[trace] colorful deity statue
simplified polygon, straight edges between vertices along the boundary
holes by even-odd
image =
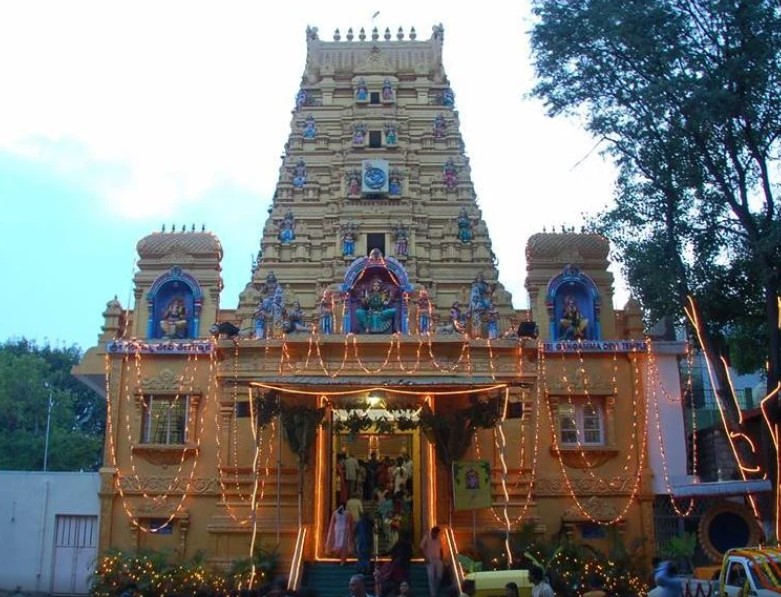
[[[395,146],[397,143],[397,125],[393,122],[387,122],[385,125],[385,139],[386,145],[391,146]]]
[[[282,325],[284,333],[289,334],[299,332],[308,332],[309,330],[305,322],[305,315],[299,301],[295,301],[290,309],[285,309],[283,317],[283,321]]]
[[[485,317],[488,339],[497,339],[499,336],[499,315],[498,310],[494,302],[491,301],[485,313]]]
[[[390,79],[386,78],[383,83],[382,92],[382,102],[392,102],[394,99],[394,94],[392,84]]]
[[[440,101],[441,105],[448,107],[454,107],[454,94],[451,88],[448,87],[442,91],[440,97]]]
[[[418,292],[416,303],[417,308],[418,330],[420,334],[431,332],[431,304],[427,288],[424,285]]]
[[[254,334],[257,339],[266,339],[266,322],[267,308],[266,299],[261,299],[261,300],[253,315],[254,329]]]
[[[359,326],[359,333],[393,333],[393,321],[397,310],[391,306],[393,298],[388,290],[384,288],[380,278],[375,278],[371,283],[369,289],[365,290],[361,300],[361,306],[355,311]]]
[[[347,171],[345,175],[345,179],[347,184],[347,192],[348,196],[359,196],[361,193],[361,188],[360,171],[354,168]]]
[[[466,331],[467,325],[467,319],[466,314],[462,311],[461,304],[456,300],[452,305],[450,310],[448,323],[436,330],[440,333],[451,334],[455,333],[462,334]]]
[[[354,256],[356,235],[357,231],[357,223],[350,221],[342,226],[342,252],[343,256]]]
[[[277,285],[275,289],[270,301],[269,312],[272,328],[272,330],[267,330],[267,334],[271,331],[275,337],[284,329],[285,308],[284,305],[284,292],[281,285]]]
[[[302,134],[303,138],[308,139],[314,139],[317,134],[316,123],[313,115],[309,114],[306,118],[303,124],[303,130]]]
[[[305,89],[301,89],[297,94],[295,104],[297,110],[301,108],[310,104],[310,101],[308,93]]]
[[[253,315],[254,329],[256,338],[263,339],[267,337],[272,337],[274,332],[274,327],[280,328],[283,317],[284,309],[284,293],[282,288],[277,282],[275,274],[272,270],[266,277],[266,280],[262,287],[262,295],[258,305]]]
[[[356,90],[355,95],[356,101],[360,102],[364,102],[368,101],[368,91],[365,80],[362,76],[358,81]]]
[[[434,137],[439,138],[445,137],[447,128],[447,124],[444,115],[440,113],[435,117],[434,124],[433,133]]]
[[[589,320],[582,315],[575,297],[571,295],[567,295],[564,299],[564,312],[559,324],[562,340],[585,340],[587,333]]]
[[[307,168],[305,162],[303,158],[299,158],[299,159],[294,167],[293,174],[293,186],[296,188],[303,188],[307,181]]]
[[[400,196],[402,192],[402,188],[401,181],[402,177],[401,172],[398,168],[392,168],[389,174],[389,194],[392,196]]]
[[[321,297],[318,305],[319,325],[319,332],[322,334],[333,334],[334,301],[332,292],[328,289],[325,289]]]
[[[457,225],[458,229],[457,236],[462,243],[470,242],[473,238],[473,223],[465,207],[463,207],[457,219]]]
[[[284,243],[292,242],[295,238],[295,220],[291,210],[285,213],[283,220],[279,223],[278,239]]]
[[[394,247],[396,255],[400,257],[408,257],[408,244],[409,240],[408,229],[404,224],[400,222],[393,229],[395,245]]]
[[[495,286],[486,282],[482,273],[478,273],[471,285],[470,294],[470,300],[469,307],[470,311],[484,311],[488,309],[491,303],[491,299]]]
[[[458,183],[458,170],[452,157],[451,156],[446,162],[443,168],[443,181],[446,188],[451,189],[455,188]]]
[[[353,145],[363,145],[365,142],[367,129],[365,123],[358,123],[354,126],[353,133]]]
[[[162,333],[162,338],[175,339],[187,338],[188,334],[188,324],[187,311],[183,297],[178,296],[171,299],[164,309],[159,323]]]

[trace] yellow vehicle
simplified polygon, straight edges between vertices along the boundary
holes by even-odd
[[[520,597],[531,597],[531,593],[532,585],[528,576],[528,570],[512,569],[514,570],[501,570],[473,572],[466,575],[464,580],[472,580],[475,584],[475,588],[474,597],[504,597],[505,593],[505,585],[510,582],[515,582],[518,587]]]
[[[778,597],[781,593],[781,549],[774,547],[755,547],[753,548],[736,548],[728,550],[724,555],[719,581],[720,593],[721,597]]]

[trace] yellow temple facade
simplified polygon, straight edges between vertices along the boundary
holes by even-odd
[[[218,567],[248,557],[256,545],[275,545],[293,577],[303,562],[337,557],[327,549],[328,522],[337,506],[355,493],[366,507],[390,494],[392,507],[381,524],[387,545],[398,530],[411,532],[414,546],[431,525],[444,528],[450,553],[467,552],[478,536],[510,537],[526,526],[542,537],[560,533],[608,552],[610,527],[627,540],[640,540],[649,559],[654,547],[654,482],[664,487],[666,476],[686,474],[685,451],[659,449],[668,439],[683,447],[677,360],[684,351],[681,343],[646,343],[639,305],[631,300],[622,311],[614,309],[608,242],[598,235],[571,231],[534,234],[525,244],[530,309],[517,310],[499,278],[489,232],[478,206],[451,88],[442,61],[444,30],[436,25],[428,39],[376,31],[321,39],[316,29],[307,30],[307,59],[292,115],[278,182],[252,274],[234,309],[223,308],[221,264],[223,253],[219,239],[210,232],[167,230],[140,239],[132,305],[108,304],[99,343],[88,351],[75,374],[107,397],[107,432],[100,498],[100,548],[167,550],[185,559],[201,552]],[[349,460],[359,461],[357,478],[351,478]]]

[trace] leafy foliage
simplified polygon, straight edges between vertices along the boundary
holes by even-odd
[[[421,408],[419,419],[420,429],[430,442],[434,444],[437,455],[443,463],[449,467],[454,461],[462,458],[466,453],[471,443],[475,430],[479,428],[494,428],[499,416],[498,401],[494,398],[483,401],[480,397],[472,395],[470,399],[470,405],[465,408],[439,411],[435,414],[428,405],[424,404]]]
[[[242,581],[246,583],[246,578],[240,573],[227,576],[223,572],[206,567],[199,556],[181,564],[164,552],[146,551],[135,553],[125,553],[118,550],[110,550],[98,559],[90,593],[94,597],[110,597],[119,594],[133,582],[137,587],[139,594],[149,597],[163,597],[174,594],[183,595],[196,595],[225,594],[230,590],[238,587]]]
[[[100,466],[105,422],[105,400],[83,385],[71,375],[71,368],[80,361],[81,353],[77,347],[60,348],[40,347],[27,339],[6,341],[0,348],[0,469],[13,470],[41,470],[43,466],[49,405],[51,397],[51,416],[49,438],[48,471],[96,470]]]
[[[676,561],[680,570],[689,571],[693,571],[693,559],[695,554],[697,543],[697,536],[694,532],[682,533],[684,534],[670,537],[668,543],[660,551],[660,555],[665,558]]]
[[[317,428],[322,425],[326,409],[303,406],[283,406],[281,412],[281,421],[285,436],[291,449],[298,457],[300,467],[307,464]]]
[[[591,225],[609,237],[618,250],[631,290],[646,308],[649,322],[669,314],[681,321],[687,295],[694,296],[709,326],[705,348],[712,352],[719,350],[714,339],[720,335],[754,350],[734,350],[741,370],[768,363],[768,386],[774,387],[781,369],[781,337],[779,333],[777,297],[781,288],[781,216],[777,199],[781,121],[781,5],[771,0],[629,0],[617,3],[606,0],[535,0],[532,43],[538,80],[532,95],[545,101],[550,115],[569,114],[583,118],[589,131],[599,138],[620,168],[615,207],[594,218]],[[750,333],[768,340],[750,344]]]

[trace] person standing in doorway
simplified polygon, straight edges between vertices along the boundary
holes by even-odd
[[[357,483],[358,468],[359,464],[358,461],[353,454],[349,453],[345,458],[344,463],[345,476],[347,483],[347,487],[350,497],[356,492]]]
[[[426,566],[430,597],[437,597],[444,570],[444,566],[442,558],[442,546],[440,536],[440,527],[434,526],[422,539],[419,546],[425,560]]]

